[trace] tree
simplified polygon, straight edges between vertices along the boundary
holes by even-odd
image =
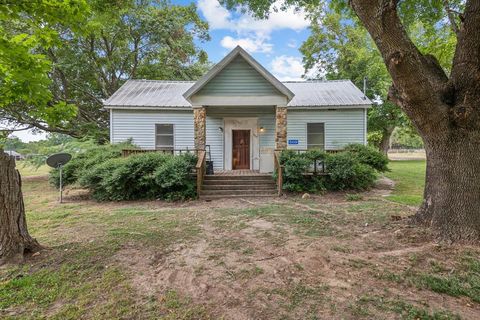
[[[361,25],[355,16],[350,16],[347,24],[338,10],[333,10],[326,12],[318,10],[311,14],[311,34],[300,49],[304,57],[305,70],[316,71],[318,77],[324,77],[329,80],[344,79],[351,79],[357,87],[363,87],[365,77],[367,81],[366,94],[374,103],[368,112],[368,125],[369,137],[376,137],[370,141],[386,155],[390,146],[390,139],[395,128],[399,126],[409,126],[410,122],[402,111],[400,107],[388,100],[388,91],[392,81],[380,54],[365,28]],[[412,33],[416,35],[422,33],[422,29],[417,21],[412,28]]]
[[[427,156],[426,182],[423,202],[413,221],[431,226],[439,240],[480,243],[480,164],[480,31],[480,0],[452,1],[433,1],[360,0],[340,1],[330,1],[344,12],[352,10],[375,42],[393,82],[389,92],[389,99],[401,107],[423,139]],[[429,42],[436,30],[449,26],[456,40],[453,58],[449,62],[451,66],[449,74],[441,65],[442,59],[449,60],[444,57],[436,56],[423,49],[431,45],[443,46],[442,44]],[[229,0],[226,5],[246,4],[261,17],[267,15],[272,5],[272,0]],[[425,34],[416,39],[408,35],[407,28],[411,21],[422,21]],[[307,6],[304,1],[288,0],[283,5],[306,6],[307,10],[316,6],[309,1]]]
[[[45,63],[45,82],[49,84],[50,102],[61,102],[75,106],[76,113],[69,118],[61,117],[62,121],[50,123],[40,114],[30,112],[36,108],[29,100],[7,104],[0,116],[10,121],[11,125],[19,123],[51,132],[63,133],[76,137],[91,137],[99,141],[108,141],[109,114],[102,106],[103,101],[109,97],[128,79],[137,78],[180,80],[190,80],[199,78],[206,68],[207,54],[196,46],[195,40],[205,41],[209,39],[207,24],[200,19],[193,4],[188,6],[172,5],[165,1],[147,0],[108,0],[87,0],[89,7],[81,29],[76,28],[70,24],[59,23],[52,26],[52,31],[58,35],[54,43],[40,44],[35,47],[35,52],[42,56]],[[8,34],[13,37],[29,29],[28,22],[19,19],[14,22],[8,20],[3,23]]]
[[[0,6],[0,72],[0,112],[12,105],[28,105],[24,112],[33,117],[41,118],[47,123],[55,125],[75,115],[75,107],[63,101],[55,101],[49,89],[50,81],[48,74],[51,64],[45,55],[36,53],[39,46],[48,47],[57,40],[57,34],[51,26],[62,24],[69,24],[74,29],[80,26],[83,14],[88,8],[83,0],[37,0],[25,2],[19,1]],[[23,253],[37,251],[40,247],[37,241],[30,236],[27,229],[23,199],[21,189],[21,180],[19,172],[15,168],[15,160],[3,152],[3,146],[8,132],[1,130],[0,135],[0,264],[7,262],[22,260]],[[12,35],[9,30],[9,26],[4,23],[8,20],[13,24],[21,20],[25,23],[25,32]]]
[[[12,150],[17,151],[20,149],[25,147],[26,143],[23,142],[20,138],[13,136],[14,137],[9,137],[6,139],[5,146],[5,150]]]

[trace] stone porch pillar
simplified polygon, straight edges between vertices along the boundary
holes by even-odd
[[[206,108],[203,106],[193,106],[194,122],[194,146],[196,150],[204,150],[206,143]]]
[[[287,148],[287,107],[285,106],[276,106],[276,111],[275,134],[275,149],[278,150],[282,150]]]

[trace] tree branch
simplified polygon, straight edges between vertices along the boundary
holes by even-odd
[[[455,19],[455,15],[453,14],[457,13],[456,11],[450,8],[449,0],[444,0],[443,3],[445,9],[452,29],[457,36],[458,36],[459,32],[459,28]]]
[[[434,129],[433,126],[447,128],[448,106],[442,101],[440,93],[448,82],[448,78],[434,57],[422,55],[409,37],[397,13],[397,0],[351,0],[351,6],[370,34],[377,46],[384,60],[392,79],[397,96],[402,98],[399,104],[416,125],[419,131],[426,133]]]

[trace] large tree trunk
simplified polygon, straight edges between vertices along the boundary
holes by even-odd
[[[480,0],[465,0],[465,7],[456,29],[457,41],[451,72],[447,75],[434,56],[422,54],[409,37],[397,11],[398,1],[384,0],[349,0],[353,9],[374,40],[394,81],[388,97],[403,109],[411,120],[423,139],[427,155],[427,169],[424,201],[414,220],[431,226],[440,240],[480,243],[480,31]]]
[[[23,261],[23,256],[25,253],[39,251],[41,247],[36,240],[29,235],[27,228],[23,198],[21,187],[21,178],[19,173],[15,166],[15,160],[11,157],[5,154],[0,147],[0,265],[6,263],[18,263]]]
[[[480,238],[480,144],[477,136],[467,135],[457,129],[447,139],[443,138],[433,141],[426,141],[425,145],[427,156],[426,183],[423,202],[413,221],[432,227],[440,240],[460,242],[478,242]]]

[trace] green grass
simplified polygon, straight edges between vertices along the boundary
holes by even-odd
[[[27,164],[21,161],[20,161],[16,163],[16,166],[20,173],[22,177],[37,176],[41,176],[46,175],[49,173],[50,169],[46,164],[41,166],[37,168],[33,166]]]
[[[466,252],[462,255],[454,268],[450,269],[443,267],[440,262],[434,260],[430,261],[430,270],[422,269],[412,268],[400,273],[394,273],[386,270],[376,275],[379,278],[388,281],[412,286],[455,297],[463,296],[471,299],[473,302],[480,303],[480,261],[475,254]]]
[[[25,179],[23,188],[30,233],[48,248],[21,266],[0,268],[0,319],[218,319],[233,300],[226,298],[205,301],[174,285],[162,281],[147,284],[158,291],[142,290],[137,281],[148,281],[150,276],[163,268],[182,269],[180,273],[190,270],[194,280],[209,287],[241,288],[236,299],[252,312],[251,318],[276,319],[307,319],[328,318],[329,313],[341,318],[457,319],[455,306],[437,310],[427,303],[425,297],[460,296],[462,305],[465,300],[477,307],[480,295],[480,269],[479,252],[474,248],[467,251],[446,247],[440,254],[433,252],[416,252],[407,257],[411,264],[406,271],[389,260],[377,258],[373,252],[407,248],[406,240],[415,245],[423,243],[420,238],[392,237],[392,216],[406,216],[411,211],[401,204],[367,196],[362,200],[331,202],[325,198],[304,200],[290,198],[245,205],[234,204],[205,208],[203,203],[169,204],[158,202],[141,202],[102,203],[72,199],[61,205],[57,203],[57,191],[50,187],[45,179]],[[422,161],[392,162],[392,175],[396,177],[397,187],[405,185],[405,176],[422,167]],[[338,271],[340,280],[352,279],[353,292],[331,284],[324,279],[323,267]],[[384,288],[390,287],[405,293],[417,287],[418,300],[405,300]],[[362,278],[373,282],[371,287],[363,288]],[[394,228],[403,228],[399,221]]]
[[[432,312],[426,309],[419,307],[417,307],[400,299],[391,299],[380,296],[376,296],[364,295],[355,301],[350,307],[356,318],[365,318],[369,319],[374,318],[372,311],[375,309],[385,312],[391,312],[400,315],[400,319],[415,320],[460,320],[459,316],[447,310],[435,310]]]
[[[387,177],[395,181],[395,188],[392,194],[388,198],[388,199],[399,203],[416,206],[421,204],[423,196],[423,192],[425,181],[425,174],[426,162],[423,160],[410,160],[406,161],[391,161],[389,165],[391,171],[386,173]]]

